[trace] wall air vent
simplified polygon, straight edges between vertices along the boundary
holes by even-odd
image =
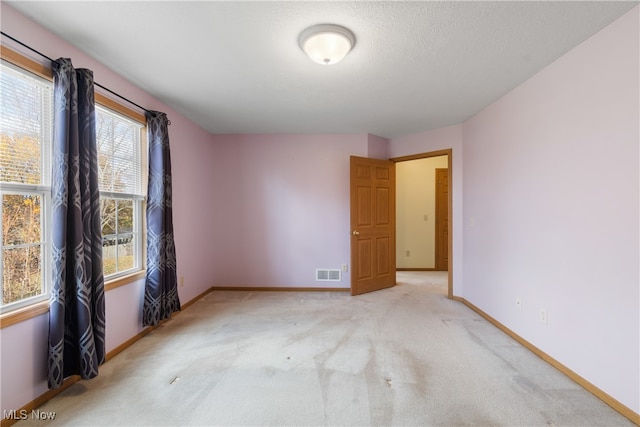
[[[316,269],[316,281],[341,281],[341,271],[338,269]]]

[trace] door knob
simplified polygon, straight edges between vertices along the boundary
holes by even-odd
[[[360,234],[359,231],[355,230],[351,233],[355,236],[358,236]]]

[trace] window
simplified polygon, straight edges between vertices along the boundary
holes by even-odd
[[[0,211],[0,230],[2,239],[0,249],[1,314],[47,300],[51,278],[50,261],[50,198],[53,85],[50,79],[41,77],[44,73],[29,63],[24,66],[11,55],[9,60],[21,66],[4,61],[7,50],[2,47],[3,60],[0,67],[0,198],[2,203]],[[143,175],[145,162],[144,153],[144,117],[96,93],[96,129],[103,242],[103,269],[106,282],[143,270],[144,237],[142,216],[144,208]]]
[[[0,186],[2,205],[0,211],[2,238],[0,255],[2,290],[1,308],[11,307],[18,308],[46,298],[49,258],[47,223],[49,215],[51,130],[52,126],[52,84],[48,81],[11,65],[2,63],[0,71]]]
[[[106,278],[116,277],[140,268],[142,243],[141,222],[142,205],[140,139],[142,125],[105,108],[96,107],[96,134],[98,150],[98,164],[101,201],[101,220],[103,240],[103,262],[104,274]]]

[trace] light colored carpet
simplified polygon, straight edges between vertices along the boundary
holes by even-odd
[[[572,426],[632,426],[629,421],[460,303],[446,298],[446,272],[398,272],[398,287],[356,297],[343,293],[213,291],[101,367],[99,378],[77,383],[39,409],[56,412],[55,421],[22,421],[17,425],[193,425],[374,426],[393,425],[432,426]]]

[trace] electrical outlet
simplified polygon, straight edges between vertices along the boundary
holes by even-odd
[[[406,256],[409,257],[410,255],[410,250],[406,250]]]
[[[184,277],[182,276],[180,276],[179,281],[179,287],[182,287],[180,288],[184,287]]]
[[[522,311],[522,302],[519,296],[518,298],[517,296],[516,301],[516,305],[518,310],[521,311]]]
[[[548,318],[547,311],[544,309],[540,309],[539,314],[539,319],[541,323],[547,324]]]
[[[423,217],[424,221],[428,221],[428,216],[426,213]]]
[[[347,272],[348,270],[348,264],[342,264],[342,272]]]

